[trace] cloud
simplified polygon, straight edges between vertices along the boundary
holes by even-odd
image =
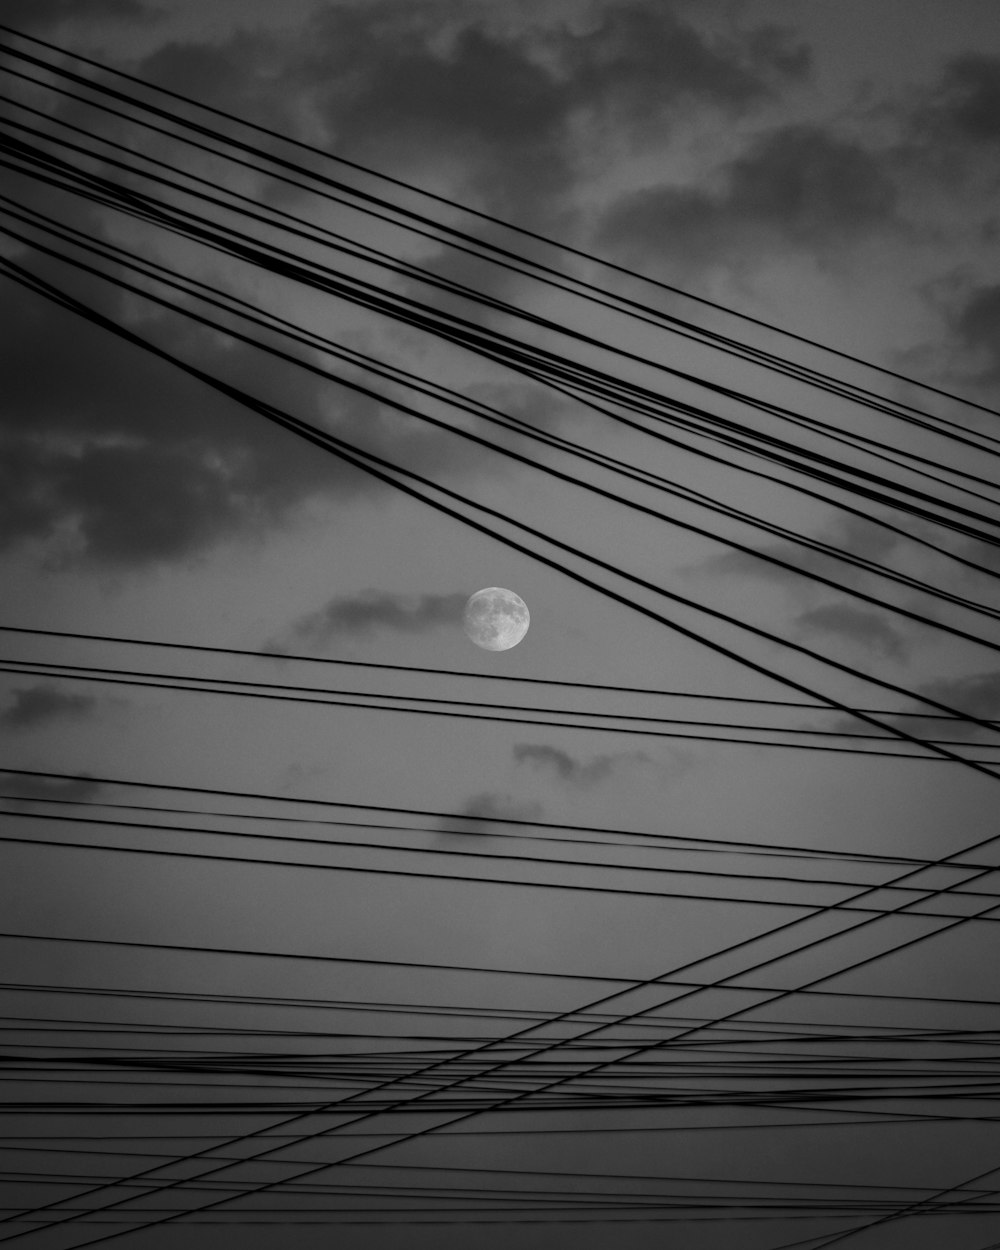
[[[86,774],[70,778],[54,778],[21,776],[13,773],[0,773],[0,787],[5,792],[16,792],[16,798],[59,801],[93,800],[104,788],[104,784],[91,778]]]
[[[941,146],[957,142],[978,147],[1000,148],[1000,58],[976,53],[966,53],[949,61],[937,84],[933,87],[926,100],[914,112],[911,125],[923,143]]]
[[[0,712],[0,726],[13,729],[31,728],[49,721],[69,717],[87,716],[95,707],[98,701],[93,697],[74,694],[65,694],[50,686],[41,684],[18,689],[13,692],[12,702]]]
[[[917,691],[939,702],[984,720],[1000,720],[1000,670],[992,670],[984,673],[956,678],[939,679],[919,685]],[[987,730],[963,723],[953,725],[941,720],[910,718],[903,724],[912,731],[937,737],[987,738],[993,741],[1000,741]]]
[[[518,24],[478,7],[408,2],[370,3],[353,10],[328,10],[315,25],[309,53],[299,61],[296,80],[314,87],[314,105],[336,150],[405,168],[443,169],[496,212],[516,211],[520,224],[537,224],[571,183],[580,155],[576,127],[587,120],[614,126],[619,144],[659,124],[681,102],[693,99],[740,108],[768,97],[775,79],[799,78],[807,68],[808,55],[776,27],[761,27],[727,43],[705,37],[664,4],[605,3],[583,16]]]
[[[833,561],[826,554],[787,542],[779,542],[755,548],[761,555],[735,550],[726,552],[685,568],[686,573],[729,576],[742,576],[802,587],[804,574],[819,573],[849,586],[863,581],[864,573],[846,564]],[[887,556],[900,542],[900,537],[864,519],[846,516],[826,535],[819,535],[822,541],[843,553],[884,564]],[[793,567],[784,568],[759,556],[779,559]]]
[[[1000,153],[1000,57],[972,52],[948,59],[936,81],[915,87],[903,101],[886,107],[883,112],[894,120],[899,137],[890,155],[901,171],[911,177],[915,197],[928,198],[928,191],[941,190],[958,211],[967,230],[979,213],[988,223],[995,209]],[[991,226],[985,225],[984,238],[989,238]]]
[[[698,100],[741,110],[772,95],[775,80],[798,80],[808,72],[811,60],[808,49],[792,40],[787,30],[770,24],[748,31],[743,41],[712,40],[685,23],[666,5],[627,3],[605,6],[595,25],[572,40],[563,40],[553,49],[556,61],[581,107],[599,107],[606,113],[646,130],[682,101]]]
[[[20,291],[0,325],[6,346],[4,415],[0,424],[0,460],[4,464],[0,510],[0,547],[28,540],[58,541],[63,559],[123,566],[183,557],[234,532],[279,519],[306,498],[323,491],[358,489],[358,472],[266,422],[239,405],[80,318]],[[217,342],[175,318],[153,316],[139,332],[251,392],[270,398],[275,380],[285,383],[284,405],[307,419],[322,420],[318,383],[275,366],[246,347],[220,351]],[[129,323],[127,299],[96,287],[83,295],[116,319]],[[26,266],[60,287],[81,289],[52,263],[30,259]],[[334,422],[347,427],[362,419],[359,404],[333,408]]]
[[[458,625],[468,596],[460,593],[405,595],[371,589],[352,596],[336,596],[321,608],[296,621],[284,635],[284,639],[319,648],[336,637],[348,636],[363,637],[380,630],[409,634],[424,633],[440,627]],[[281,640],[269,643],[266,649],[280,654],[283,646]]]
[[[624,765],[632,763],[646,763],[650,758],[643,752],[638,751],[597,755],[587,763],[578,760],[568,753],[552,746],[518,743],[513,746],[513,756],[516,763],[528,763],[539,769],[552,769],[559,780],[576,787],[587,787],[603,781]]]
[[[38,31],[72,21],[82,21],[91,26],[95,20],[136,21],[149,22],[157,19],[157,14],[147,9],[137,0],[88,0],[86,14],[81,13],[80,0],[6,0],[3,9],[3,22],[18,29]]]
[[[801,613],[796,619],[796,623],[805,633],[833,634],[890,658],[902,659],[908,650],[902,635],[879,614],[845,605],[830,605]]]
[[[437,826],[444,833],[488,835],[497,832],[496,822],[513,821],[539,821],[543,818],[544,810],[541,802],[518,800],[506,793],[494,792],[483,792],[469,798],[454,814],[444,817]]]
[[[732,160],[720,171],[716,190],[658,185],[629,195],[607,212],[600,229],[601,244],[633,264],[653,258],[675,268],[705,267],[714,263],[754,260],[765,253],[790,247],[821,254],[850,245],[896,222],[896,193],[877,157],[858,145],[816,125],[792,125],[775,129],[756,140],[748,151]]]
[[[915,685],[915,692],[939,703],[983,720],[1000,720],[1000,669],[956,678],[943,678]],[[987,729],[958,720],[948,719],[946,713],[938,715],[887,716],[881,719],[914,735],[935,739],[980,739],[998,743],[1000,738]],[[837,718],[834,731],[872,733],[876,732],[852,717]]]
[[[668,5],[608,2],[582,15],[553,12],[527,23],[499,6],[459,5],[431,0],[373,0],[363,5],[319,6],[310,18],[280,31],[241,30],[226,41],[166,44],[129,69],[139,76],[355,160],[374,165],[535,229],[573,239],[583,180],[605,149],[609,160],[667,127],[676,112],[696,102],[738,111],[751,108],[806,72],[807,56],[778,28],[762,27],[725,40],[704,35]],[[147,354],[19,289],[0,325],[8,359],[0,434],[0,548],[33,542],[56,561],[127,568],[189,559],[219,543],[295,522],[314,501],[337,504],[392,489],[266,422]],[[384,457],[433,476],[503,472],[501,462],[460,440],[186,322],[29,252],[27,267],[194,364]],[[267,302],[281,283],[129,226],[128,245],[168,263],[178,260],[217,287]],[[15,195],[98,236],[121,238],[121,219],[16,178]],[[63,101],[57,115],[122,141],[124,124]],[[476,264],[440,249],[422,258],[431,268],[488,286]],[[77,14],[70,0],[34,0],[13,10],[50,23]],[[255,197],[298,208],[301,196],[264,175],[250,181]],[[87,16],[136,18],[148,12],[131,0],[95,0]],[[437,368],[438,356],[400,335],[404,359],[419,350],[418,370]],[[188,153],[191,169],[217,178],[218,168]],[[177,161],[178,152],[147,136],[151,152]],[[478,232],[510,242],[500,229],[480,222]],[[376,326],[369,346],[385,345],[384,329]],[[302,293],[282,287],[294,312]],[[328,324],[335,338],[343,328],[337,312]]]
[[[952,325],[952,336],[962,352],[973,362],[973,379],[982,383],[1000,382],[1000,284],[978,286],[967,297],[963,306],[955,313]]]
[[[63,562],[131,566],[188,558],[225,539],[256,534],[271,526],[292,522],[312,500],[340,501],[392,489],[329,453],[269,423],[255,413],[101,329],[24,293],[10,302],[0,328],[6,346],[4,410],[0,426],[0,549],[30,540],[41,541]],[[463,470],[491,471],[464,441],[392,412],[374,399],[355,394],[238,344],[221,345],[217,338],[166,314],[145,319],[140,333],[218,377],[356,445],[433,477]],[[102,292],[108,314],[129,324],[128,300]],[[28,266],[61,286],[72,285],[55,267],[32,260]]]

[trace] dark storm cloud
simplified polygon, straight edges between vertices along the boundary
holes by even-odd
[[[541,821],[544,811],[542,804],[536,801],[519,800],[507,793],[493,792],[483,792],[469,798],[454,814],[442,818],[438,827],[441,832],[453,834],[467,834],[488,835],[496,831],[495,822],[510,821]]]
[[[13,691],[11,701],[0,710],[0,726],[10,729],[24,729],[67,717],[78,717],[87,715],[97,706],[97,700],[93,697],[76,694],[67,694],[49,685],[39,684]]]
[[[63,537],[67,555],[105,563],[127,564],[183,556],[260,518],[270,518],[336,476],[330,456],[305,453],[306,443],[266,428],[262,419],[99,329],[25,296],[6,325],[5,406],[1,430],[4,470],[0,544],[7,546],[27,538]],[[244,362],[244,384],[251,392],[264,364],[247,351]],[[315,416],[316,409],[306,389],[299,386],[299,415]],[[177,331],[167,322],[160,337],[177,340]],[[180,355],[211,354],[189,344]]]
[[[798,627],[806,633],[832,634],[857,644],[867,650],[876,652],[889,658],[900,659],[906,655],[907,647],[901,634],[881,615],[844,604],[826,606],[800,613],[795,620]]]
[[[669,186],[653,187],[627,196],[607,214],[600,230],[601,244],[634,263],[652,257],[678,267],[705,266],[719,260],[755,259],[762,253],[791,246],[821,254],[851,243],[895,223],[896,193],[876,157],[858,145],[813,125],[793,125],[771,131],[722,169],[718,190]]]
[[[597,755],[585,763],[560,749],[545,745],[518,743],[513,746],[513,756],[516,763],[527,763],[541,770],[552,770],[558,779],[572,786],[586,787],[607,779],[624,764],[648,762],[649,758],[645,753],[639,751]]]
[[[130,566],[188,556],[237,533],[252,533],[290,518],[312,498],[347,499],[361,492],[389,489],[339,458],[269,424],[258,415],[104,330],[8,285],[13,294],[0,321],[5,391],[0,431],[0,548],[27,539],[58,539],[61,559]],[[142,321],[139,333],[205,370],[357,445],[434,477],[472,463],[471,445],[392,412],[376,401],[207,332],[166,314]],[[81,288],[52,264],[31,257],[25,266],[61,287],[69,287],[114,320],[129,324],[129,302],[106,287]]]
[[[285,642],[293,641],[313,647],[320,647],[334,638],[344,636],[363,637],[382,630],[410,634],[427,632],[442,626],[454,626],[460,623],[467,596],[463,594],[426,594],[410,596],[374,590],[367,590],[353,596],[335,597],[321,608],[295,622],[283,637]],[[266,649],[280,653],[284,643],[276,640]]]
[[[526,26],[489,7],[379,1],[358,6],[321,7],[311,19],[283,33],[244,31],[208,45],[169,43],[129,70],[253,120],[433,185],[437,177],[471,203],[561,235],[571,228],[582,166],[593,159],[588,126],[612,132],[625,148],[670,122],[672,110],[695,102],[743,111],[805,72],[808,58],[777,29],[764,27],[726,43],[698,33],[667,5],[633,3],[600,5],[581,27],[550,21]],[[53,559],[125,567],[192,557],[218,542],[293,521],[303,504],[388,489],[147,355],[5,283],[10,298],[0,325],[6,399],[0,426],[0,548],[29,540],[55,545]],[[214,374],[392,460],[433,476],[495,472],[500,464],[464,442],[393,415],[384,406],[157,312],[105,285],[69,276],[60,264],[28,252],[24,264],[62,288],[70,288],[115,320],[139,322],[139,332]],[[98,235],[107,231],[98,212],[21,182],[16,193]],[[107,0],[88,9],[89,16],[137,18],[146,11],[126,0]],[[61,115],[111,134],[122,124],[63,103]],[[452,276],[475,279],[467,263],[444,251],[427,262]],[[68,3],[42,0],[31,8],[37,20],[57,20],[79,11]]]
[[[25,799],[74,801],[79,800],[92,800],[104,789],[104,785],[84,774],[71,778],[52,778],[20,776],[16,774],[0,772],[0,789],[4,794]]]
[[[529,25],[514,20],[500,6],[456,5],[438,0],[370,0],[365,5],[324,7],[293,36],[238,34],[231,42],[209,46],[171,44],[148,58],[139,69],[143,77],[274,128],[298,134],[330,150],[427,186],[445,186],[464,202],[546,232],[569,229],[577,207],[573,196],[581,168],[595,157],[592,128],[621,149],[663,134],[679,108],[698,103],[740,112],[766,101],[783,85],[800,80],[809,69],[809,54],[781,28],[764,25],[727,40],[705,36],[663,3],[604,3],[565,19],[543,17]],[[457,277],[465,273],[465,261],[443,252],[429,266]],[[491,237],[492,226],[465,221],[466,228]],[[275,195],[289,194],[275,183]]]
[[[330,10],[316,23],[311,54],[301,60],[296,79],[314,84],[316,108],[327,123],[335,149],[432,169],[440,161],[458,171],[459,179],[495,211],[515,210],[522,225],[552,211],[551,200],[569,187],[578,158],[570,128],[582,117],[624,127],[619,137],[624,143],[660,124],[680,102],[694,100],[741,108],[768,97],[776,79],[798,78],[807,70],[808,56],[775,27],[757,29],[739,43],[712,42],[685,23],[664,3],[615,3],[598,6],[588,19],[517,29],[486,7],[391,2],[369,4],[350,11]]]

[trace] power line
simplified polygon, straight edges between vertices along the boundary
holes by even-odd
[[[387,1148],[392,1145],[424,1136],[439,1129],[464,1120],[480,1113],[477,1111],[464,1112],[441,1124],[437,1124],[429,1128],[415,1131],[401,1138],[397,1137],[393,1142],[363,1150],[354,1155],[338,1160],[339,1164],[350,1162],[355,1158],[367,1157],[371,1154]],[[525,1091],[509,1096],[498,1103],[494,1102],[489,1108],[494,1111],[515,1104],[519,1104],[523,1098],[561,1086],[570,1077],[562,1077],[551,1081],[540,1090]],[[875,955],[861,960],[857,960],[846,968],[841,968],[837,972],[816,978],[812,981],[807,983],[807,988],[834,978],[850,968],[854,968],[865,965],[883,957],[888,951],[880,951]],[[953,920],[951,924],[943,926],[933,934],[924,933],[916,938],[896,945],[890,949],[895,951],[909,947],[949,929],[962,925],[970,917],[966,916]],[[783,954],[763,961],[744,969],[740,973],[732,975],[745,975],[746,972],[756,970],[787,958],[789,954]],[[584,1070],[582,1075],[590,1075],[621,1062],[620,1058],[607,1061],[601,1061]],[[397,1110],[405,1106],[406,1110],[411,1110],[414,1104],[420,1102],[431,1094],[422,1094],[401,1103],[390,1104],[390,1109]],[[801,946],[793,953],[801,953],[802,950],[824,944],[840,933],[816,939]],[[184,1212],[176,1212],[172,1214],[152,1221],[148,1221],[139,1227],[149,1227],[172,1221]],[[737,1018],[753,1008],[743,1007],[720,1018],[720,1022]],[[650,1045],[644,1045],[633,1047],[628,1053],[629,1057],[656,1047],[658,1043]],[[229,1199],[221,1199],[197,1209],[199,1213],[212,1209],[220,1205],[224,1205]],[[561,1045],[561,1040],[546,1046],[540,1047],[533,1054],[543,1054],[557,1048]],[[734,943],[727,949],[731,951],[752,943],[764,935],[758,935],[747,941]],[[771,999],[766,1001],[779,1001],[796,991],[786,990],[778,993]],[[461,1078],[456,1082],[452,1082],[444,1088],[451,1091],[465,1083],[468,1078]],[[652,1008],[648,1008],[641,1011],[634,1012],[622,1018],[623,1021],[634,1017],[648,1014]],[[314,1133],[304,1135],[300,1140],[310,1140],[314,1137],[326,1135],[326,1130],[321,1130]],[[212,1169],[209,1173],[203,1173],[202,1176],[214,1175],[220,1171],[225,1171],[231,1165],[225,1164],[220,1167]],[[330,1166],[329,1164],[321,1164],[307,1169],[302,1175],[307,1175],[313,1171],[324,1169]],[[601,1025],[581,1035],[582,1038],[588,1038],[591,1033],[603,1031],[608,1026]],[[124,1198],[103,1209],[111,1209],[129,1202],[130,1198]],[[614,994],[589,1005],[590,1008],[601,1005],[608,1000],[618,996]],[[269,1148],[247,1158],[256,1159],[273,1152]],[[928,892],[929,896],[950,892],[951,886],[934,891]],[[263,1184],[257,1186],[254,1191],[258,1193],[274,1187],[273,1185]],[[674,973],[685,970],[686,967],[697,966],[697,962],[704,962],[704,960],[698,960],[692,965],[686,965],[679,969],[675,969]],[[369,1095],[384,1087],[384,1082],[382,1086],[377,1086],[370,1090],[366,1090],[364,1094]],[[562,1016],[554,1016],[548,1023],[557,1022],[565,1017],[566,1012]],[[353,1123],[370,1118],[370,1116],[362,1115],[349,1123]],[[526,1032],[533,1031],[535,1026],[529,1026],[528,1030],[522,1030],[520,1034],[513,1034],[515,1038]],[[338,1108],[350,1101],[352,1096],[338,1102]],[[815,914],[833,909],[829,906],[817,909]],[[637,982],[636,985],[653,984],[658,979],[645,982]],[[99,1241],[112,1239],[119,1234],[114,1234],[108,1237],[96,1239]],[[790,926],[784,925],[768,932],[773,933]],[[503,1061],[492,1070],[508,1066]],[[870,921],[864,921],[854,928],[864,927]],[[257,1135],[252,1132],[245,1135],[240,1140]],[[732,979],[732,976],[720,978],[722,983]],[[432,1064],[428,1070],[432,1070],[442,1064]],[[395,1084],[398,1078],[394,1078],[387,1083],[390,1085]],[[291,1121],[286,1120],[280,1123],[286,1124],[300,1117],[292,1117]],[[52,1222],[56,1224],[66,1222],[65,1220],[59,1220]],[[431,1093],[440,1092],[440,1088],[436,1087]],[[911,874],[906,874],[899,880],[904,880]],[[168,1183],[167,1188],[180,1182]],[[688,995],[681,995],[678,1002]],[[800,921],[792,921],[792,927]],[[903,904],[903,909],[912,904]],[[194,1158],[200,1156],[194,1155],[187,1158]],[[681,1033],[679,1037],[683,1038],[685,1034]],[[129,1179],[138,1179],[137,1175]],[[899,912],[902,908],[898,908],[894,911]],[[376,1115],[380,1112],[374,1112],[370,1114]],[[868,891],[862,891],[862,896]],[[198,1153],[205,1154],[206,1150]],[[279,1127],[277,1124],[270,1127]],[[54,1225],[49,1223],[48,1228]],[[943,860],[939,862],[947,862]]]
[[[268,801],[322,808],[333,808],[433,818],[449,822],[464,820],[471,824],[489,826],[501,834],[504,826],[646,838],[653,840],[649,845],[631,844],[638,849],[656,849],[659,842],[679,844],[676,849],[700,851],[705,846],[735,853],[775,854],[781,857],[803,857],[928,867],[939,863],[935,859],[757,841],[749,842],[690,834],[672,834],[601,826],[567,824],[516,817],[480,815],[440,810],[411,808],[208,787],[155,782],[90,774],[75,774],[3,767],[0,774],[48,781],[117,786],[147,790],[151,789],[184,794],[205,794],[220,797]],[[359,822],[265,814],[231,813],[201,809],[143,808],[139,809],[290,823],[307,823],[355,826]],[[3,795],[13,801],[47,802],[86,805],[83,800],[65,800],[44,795]],[[962,869],[979,869],[994,865],[964,858],[952,866]],[[392,828],[407,831],[446,833],[455,830],[438,828],[413,830],[407,826],[371,826],[361,827]],[[94,806],[117,806],[96,800]]]
[[[782,328],[583,251],[360,164],[170,90],[1,23],[0,30],[118,78],[266,137],[361,173],[532,240],[600,266],[628,278],[684,298],[876,372],[992,416],[1000,416],[996,410]],[[381,203],[375,196],[293,164],[270,150],[256,149],[246,143],[205,128],[178,115],[119,92],[93,80],[84,79],[64,67],[7,46],[2,51],[91,90],[113,98],[241,150],[262,157],[274,165],[304,175],[313,182],[346,193],[362,203]],[[486,239],[474,238],[438,220],[432,220],[399,206],[385,204],[397,217],[420,221],[441,236],[473,242],[478,249],[517,261],[545,274],[575,283],[583,291],[601,291],[593,285],[527,257],[512,253]],[[663,321],[680,320],[621,296],[613,296],[624,308],[631,308]],[[778,359],[756,349],[750,349],[762,358]],[[713,332],[691,326],[708,337]],[[816,373],[801,366],[795,366],[804,373]]]
[[[920,701],[993,731],[995,726],[924,695],[914,693],[773,634],[768,631],[691,600],[583,552],[528,525],[464,497],[405,468],[350,445],[271,406],[177,358],[21,269],[7,258],[0,258],[0,264],[15,281],[39,292],[158,356],[268,419],[338,456],[345,462],[514,549],[694,641],[752,670],[813,698],[822,698],[829,706],[965,766],[992,778],[998,776],[985,766],[916,737],[896,725],[886,725],[828,695],[819,695],[805,684],[781,674],[613,590],[469,516],[389,474],[386,469],[491,516],[639,586],[719,620],[867,682]],[[368,389],[342,378],[343,385],[368,394]]]
[[[314,706],[343,707],[508,724],[670,739],[705,741],[738,745],[828,751],[835,753],[927,761],[927,757],[913,753],[847,747],[826,743],[736,737],[736,732],[766,732],[795,737],[860,739],[866,741],[893,741],[889,736],[796,727],[751,725],[728,722],[697,721],[622,713],[536,708],[475,701],[476,711],[456,710],[460,704],[469,705],[469,701],[436,697],[357,691],[340,691],[319,687],[303,687],[231,678],[165,674],[144,670],[126,670],[0,657],[0,673],[130,686],[134,687],[272,700]],[[730,734],[716,733],[702,734],[662,729],[650,729],[606,723],[614,721],[635,721],[734,731]],[[530,711],[541,717],[560,714],[594,719],[583,723],[492,714],[488,709],[505,712]],[[953,747],[994,746],[966,740],[922,738],[924,746],[946,742]],[[1000,760],[988,757],[973,761],[984,764],[1000,764]],[[390,706],[382,706],[370,700],[392,701]],[[432,704],[428,707],[405,706],[414,703]]]
[[[124,201],[114,194],[115,184],[98,178],[99,191],[90,190],[79,192],[104,204],[183,233],[230,255],[250,261],[278,274],[337,295],[359,305],[428,332],[445,341],[450,341],[549,385],[551,381],[551,363],[555,362],[557,375],[564,376],[567,372],[605,379],[629,390],[627,384],[579,364],[570,364],[549,352],[519,344],[512,349],[512,340],[497,331],[475,326],[441,309],[432,309],[404,296],[386,296],[383,289],[361,279],[340,274],[334,279],[329,276],[330,271],[311,262],[311,268],[304,267],[303,261],[270,244],[259,242],[249,244],[238,232],[216,222],[209,226],[177,223],[176,213],[197,222],[197,216],[176,206],[169,208],[137,191],[124,191]],[[772,436],[756,435],[756,444],[746,441],[746,429],[727,419],[676,401],[669,401],[672,411],[690,412],[717,428],[711,438],[788,467],[894,507],[902,506],[912,514],[995,545],[999,540],[983,531],[971,530],[968,523],[951,520],[911,503],[904,504],[874,489],[885,485],[884,476],[795,446]],[[46,157],[18,140],[12,149],[19,158],[70,171],[70,179],[87,186],[95,180],[54,157]],[[991,523],[989,514],[976,513],[967,508],[937,499],[909,486],[893,481],[888,487],[922,503],[943,506],[964,516]],[[774,415],[777,407],[670,369],[667,371]],[[661,395],[632,385],[630,389],[658,404],[666,402]],[[858,486],[837,478],[832,468],[870,484]],[[803,457],[812,467],[804,468],[788,455]],[[226,242],[218,231],[237,237],[237,243]],[[534,361],[530,369],[516,362],[520,359]],[[32,170],[32,175],[46,182],[51,179]],[[612,411],[597,406],[596,410],[614,417]],[[662,413],[655,414],[657,420],[666,420]],[[150,299],[148,291],[139,292]],[[4,143],[11,149],[12,140]]]
[[[405,371],[394,367],[388,373],[386,366],[356,351],[342,348],[319,336],[305,336],[283,319],[271,316],[266,323],[256,311],[247,312],[252,306],[234,296],[226,296],[237,308],[236,313],[254,324],[274,330],[273,320],[283,335],[303,343],[318,342],[323,351],[353,362],[379,377],[399,381],[392,375],[401,375],[405,385],[424,394],[430,394],[453,406],[499,424],[529,438],[557,448],[700,506],[778,535],[788,541],[874,573],[879,577],[910,586],[932,596],[990,617],[997,617],[998,610],[859,557],[830,545],[761,520],[701,493],[692,491],[644,469],[637,470],[607,455],[586,450],[559,436],[536,430],[480,402],[473,404],[443,386],[430,387]],[[720,536],[714,532],[645,507],[619,496],[612,496],[619,502],[672,525],[706,536],[753,557],[926,625],[955,632],[968,640],[990,646],[990,640],[964,632],[915,612],[870,596],[854,587],[833,581],[814,570],[793,564],[775,555]],[[109,243],[79,242],[70,238],[65,232],[87,239],[83,233],[64,226],[57,230],[50,226],[37,225],[39,220],[53,222],[51,218],[34,210],[27,216],[7,209],[6,213],[107,259],[108,251],[127,257],[126,266],[148,276],[165,273],[171,276],[158,280],[229,312],[235,311],[208,292],[206,285],[185,277],[181,286],[176,272],[147,260],[140,265],[132,253]],[[243,338],[248,343],[328,379],[338,380],[327,371],[254,339]],[[410,412],[416,416],[462,437],[470,437],[467,432],[424,414]],[[593,484],[558,473],[561,477],[587,489],[598,489]],[[514,454],[494,444],[475,439],[485,445],[506,455]],[[552,471],[536,462],[517,457],[544,472]],[[632,427],[650,433],[646,427],[627,422]],[[59,252],[49,253],[75,265]],[[107,278],[105,273],[85,267],[88,271]],[[615,415],[608,410],[597,408],[607,415]],[[935,552],[943,550],[929,543]],[[990,571],[975,564],[976,570]],[[168,303],[168,307],[178,312],[176,306]]]

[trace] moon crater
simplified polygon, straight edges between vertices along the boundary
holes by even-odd
[[[507,650],[515,646],[523,639],[529,627],[530,617],[527,605],[518,595],[511,591],[500,587],[488,587],[475,592],[466,603],[463,619],[463,626],[469,639],[483,649],[494,651]]]

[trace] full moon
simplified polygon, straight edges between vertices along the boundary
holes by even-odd
[[[464,609],[463,623],[466,634],[479,647],[493,651],[500,651],[512,648],[522,640],[528,630],[530,617],[527,605],[517,594],[504,588],[489,587],[479,590],[470,597]]]

